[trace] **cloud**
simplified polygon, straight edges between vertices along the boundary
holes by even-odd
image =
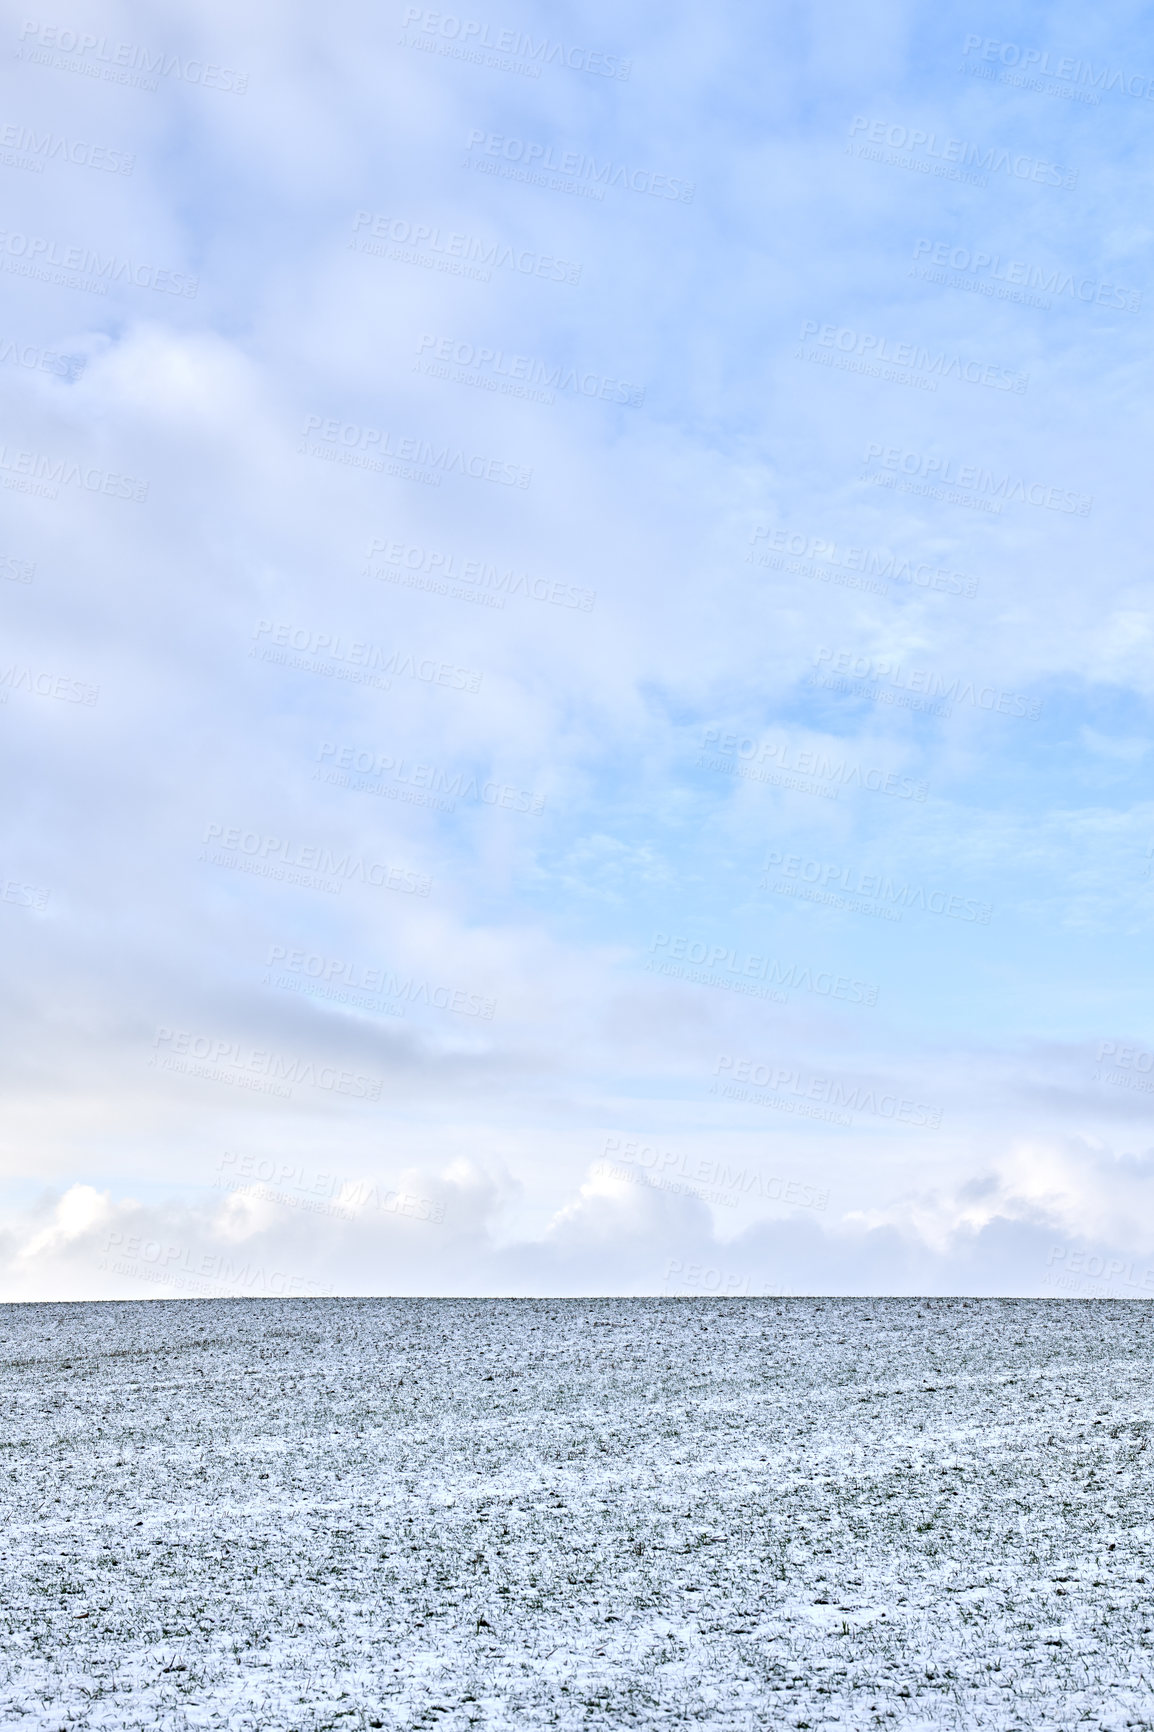
[[[7,1134],[2,1238],[13,1297],[168,1290],[158,1276],[210,1260],[218,1288],[252,1274],[358,1291],[661,1291],[690,1267],[745,1290],[957,1281],[1034,1290],[1044,1236],[1140,1255],[1147,1216],[1141,1161],[1151,907],[1144,756],[1150,718],[1142,358],[1149,233],[1133,220],[1143,105],[1112,90],[1085,104],[962,73],[968,19],[895,7],[791,23],[738,11],[721,19],[527,9],[490,23],[536,42],[519,69],[451,52],[449,33],[355,4],[335,24],[295,7],[234,15],[215,3],[144,20],[115,7],[102,27],[143,77],[116,83],[93,51],[43,25],[16,25],[6,74],[11,123],[86,146],[3,167],[0,471],[6,505],[0,728],[10,745],[0,931],[13,978],[0,1003]],[[772,1177],[782,1195],[742,1194],[737,1207],[595,1173],[608,1137]],[[423,1200],[410,1215],[359,1204],[348,1218],[215,1187],[225,1153]],[[110,1233],[164,1248],[146,1276],[101,1267]],[[791,1080],[727,1095],[716,1088],[722,1055]],[[1091,22],[1078,53],[1114,65],[1110,22]],[[829,1209],[788,1215],[788,1186],[829,1193]],[[1071,187],[1020,171],[1026,158],[1078,172]],[[966,181],[937,169],[978,152],[988,167]]]
[[[509,1173],[458,1159],[439,1172],[410,1167],[390,1186],[302,1162],[226,1154],[218,1165],[215,1194],[153,1203],[76,1184],[59,1196],[44,1195],[7,1231],[0,1296],[9,1302],[52,1298],[319,1297],[328,1294],[572,1294],[752,1296],[811,1292],[1025,1294],[1053,1297],[1079,1275],[1109,1297],[1142,1293],[1154,1248],[1145,1229],[1154,1153],[1122,1158],[1071,1141],[1066,1147],[1017,1145],[982,1178],[921,1191],[877,1208],[827,1214],[824,1195],[798,1183],[769,1188],[779,1201],[773,1215],[720,1235],[700,1187],[664,1183],[637,1163],[599,1162],[531,1237],[516,1227],[523,1190]]]

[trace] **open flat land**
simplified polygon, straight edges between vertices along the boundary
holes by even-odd
[[[917,1300],[317,1300],[15,1305],[3,1309],[1,1726],[49,1728],[233,1728],[264,1732],[417,1727],[1154,1727],[1154,1308],[1142,1301]]]

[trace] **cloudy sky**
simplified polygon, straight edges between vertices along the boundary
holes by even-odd
[[[4,25],[2,420],[4,642],[0,718],[9,756],[0,915],[6,961],[0,1297],[27,1299],[245,1293],[1154,1292],[1151,699],[1148,359],[1154,298],[1148,167],[1154,59],[1137,7],[772,6],[368,6],[84,5]]]

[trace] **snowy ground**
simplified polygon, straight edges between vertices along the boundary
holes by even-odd
[[[3,1659],[0,1726],[283,1729],[406,1727],[1112,1727],[1154,1725],[1154,1309],[1141,1301],[736,1300],[432,1301],[326,1299],[13,1306],[3,1310]]]

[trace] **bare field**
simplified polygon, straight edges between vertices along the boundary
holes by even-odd
[[[12,1305],[3,1309],[4,1580],[0,1723],[4,1728],[230,1728],[252,1732],[411,1727],[1006,1728],[1154,1726],[1154,1481],[1152,1364],[1154,1313],[1143,1301],[917,1300],[321,1300]]]

